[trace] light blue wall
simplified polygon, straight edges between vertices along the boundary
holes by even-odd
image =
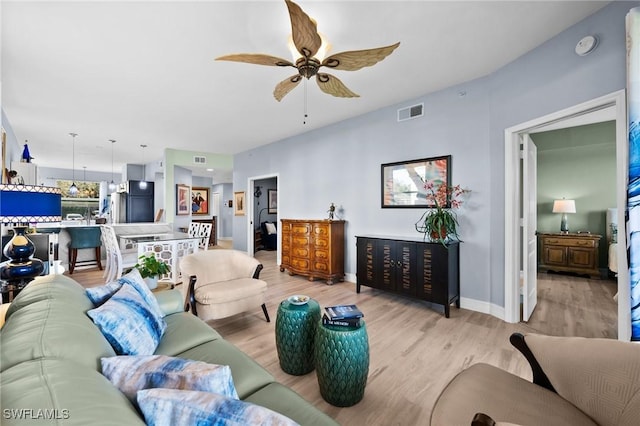
[[[218,218],[219,223],[218,225],[219,233],[218,238],[227,239],[231,239],[233,235],[233,208],[229,208],[228,205],[229,200],[233,200],[233,186],[229,182],[224,184],[218,184],[213,186],[212,193],[215,192],[219,193],[221,198],[219,210],[220,214]]]
[[[489,76],[424,96],[327,127],[236,155],[234,159],[234,191],[247,191],[247,178],[278,173],[280,194],[279,218],[324,218],[331,201],[344,210],[344,218],[347,222],[345,267],[348,274],[356,274],[355,235],[369,233],[408,236],[417,235],[413,225],[423,211],[416,209],[380,209],[380,163],[452,154],[453,182],[473,190],[467,205],[459,212],[461,245],[461,297],[504,307],[504,129],[625,87],[625,15],[637,2],[615,2],[539,47]],[[247,216],[238,216],[233,221],[234,249],[247,250]],[[417,103],[425,103],[425,117],[400,123],[396,119],[396,109]],[[600,40],[598,48],[588,56],[580,57],[574,53],[575,43],[587,34],[596,34]]]

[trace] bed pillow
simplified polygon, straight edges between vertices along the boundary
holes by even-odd
[[[184,390],[162,389],[161,388],[142,390],[137,393],[137,402],[148,426],[200,425],[240,426],[253,425],[289,426],[298,424],[290,419],[276,412],[261,406],[225,397],[214,393]]]
[[[267,232],[268,235],[274,234],[278,233],[277,232],[276,226],[273,223],[267,222],[266,221],[265,225]]]
[[[137,391],[152,388],[167,388],[179,390],[195,390],[216,393],[234,399],[239,399],[234,386],[230,366],[211,364],[205,362],[161,355],[152,355],[150,356],[127,356],[105,357],[101,358],[102,374],[135,404]]]
[[[87,311],[88,315],[98,327],[117,353],[123,355],[152,355],[156,349],[166,328],[166,323],[162,317],[155,314],[142,297],[132,286],[125,284],[108,300],[97,308]]]

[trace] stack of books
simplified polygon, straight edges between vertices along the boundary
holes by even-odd
[[[322,324],[327,325],[351,328],[358,328],[362,325],[360,320],[364,315],[357,307],[356,305],[336,305],[338,306],[325,307],[325,312],[322,317]]]

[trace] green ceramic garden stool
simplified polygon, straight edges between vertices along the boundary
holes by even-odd
[[[316,333],[315,352],[317,377],[321,395],[327,402],[335,406],[346,407],[354,405],[360,401],[363,397],[369,369],[369,345],[365,323],[361,319],[361,327],[356,329],[332,326],[323,326],[320,322]]]
[[[282,370],[289,374],[296,375],[303,375],[309,373],[315,368],[314,347],[314,338],[320,319],[320,305],[313,299],[309,299],[308,303],[301,305],[296,305],[286,300],[280,303],[277,313],[275,334],[278,357]]]

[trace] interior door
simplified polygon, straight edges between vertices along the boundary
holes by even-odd
[[[522,262],[523,270],[522,277],[523,281],[522,286],[522,321],[528,321],[536,306],[537,302],[537,238],[536,234],[537,218],[537,148],[527,133],[522,136],[523,169],[522,226],[523,255]]]

